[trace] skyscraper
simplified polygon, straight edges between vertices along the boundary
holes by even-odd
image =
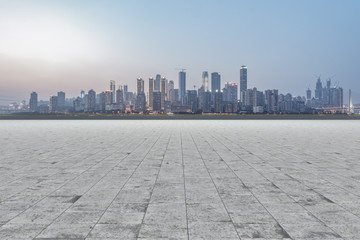
[[[87,105],[86,110],[89,112],[95,112],[96,108],[96,92],[92,89],[88,91],[88,95],[87,102],[86,107]]]
[[[221,113],[223,112],[222,107],[222,100],[223,96],[221,91],[217,90],[214,94],[214,112],[217,113]]]
[[[30,96],[30,102],[29,100],[30,110],[32,112],[36,112],[37,110],[38,100],[38,96],[36,92],[32,92]]]
[[[146,96],[144,92],[144,80],[141,78],[137,78],[137,94],[135,104],[135,110],[138,112],[144,112],[146,107]]]
[[[155,82],[154,78],[150,77],[149,80],[149,93],[148,97],[149,95],[148,103],[149,107],[151,107],[152,109],[153,105],[153,98],[154,86]]]
[[[311,90],[308,88],[306,92],[306,97],[307,95],[306,99],[309,100],[311,99]]]
[[[185,103],[186,89],[186,72],[184,72],[183,70],[179,72],[179,95],[181,103],[183,104]]]
[[[167,101],[167,86],[168,82],[166,78],[164,77],[162,77],[161,80],[161,105],[163,109],[165,105],[164,102]]]
[[[115,92],[116,90],[115,87],[116,89],[115,85],[115,81],[114,80],[110,80],[110,90],[112,93],[112,102],[115,102]]]
[[[161,75],[159,74],[157,74],[155,80],[154,91],[160,91],[160,87]]]
[[[57,93],[57,105],[60,106],[65,106],[65,92],[61,91]]]
[[[154,91],[153,94],[153,110],[159,112],[160,112],[162,106],[161,105],[161,92],[159,91]]]
[[[223,100],[225,101],[232,102],[236,102],[238,98],[238,85],[236,83],[226,82],[225,84],[225,88],[223,90]]]
[[[137,78],[137,95],[141,94],[139,93],[144,93],[144,80],[141,78]]]
[[[220,73],[216,72],[213,72],[211,75],[211,90],[214,94],[216,91],[220,92],[221,84],[221,78]]]
[[[247,67],[243,65],[242,67],[241,65],[240,72],[240,98],[241,102],[244,102],[245,100],[245,93],[247,89]]]
[[[175,101],[174,98],[174,81],[172,80],[170,80],[168,84],[168,94],[167,98],[168,96],[168,101],[172,102]]]
[[[206,71],[205,70],[202,74],[202,85],[205,92],[209,91],[209,85],[208,72]]]
[[[197,91],[195,90],[187,90],[187,105],[191,107],[191,111],[194,113],[196,113],[198,108],[198,104]]]
[[[123,89],[121,85],[119,85],[119,87],[117,91],[116,92],[116,103],[120,108],[121,109],[123,110],[122,107],[124,99]]]
[[[56,96],[50,96],[50,100],[49,109],[50,113],[53,113],[57,111],[58,105],[58,97]]]
[[[110,105],[113,103],[113,95],[111,90],[107,90],[106,92],[105,90],[105,104],[109,106]]]
[[[316,85],[315,94],[315,98],[318,99],[322,99],[322,95],[323,91],[322,87],[322,83],[320,79],[320,76],[317,80]]]
[[[278,101],[279,99],[278,90],[274,89],[275,90],[266,90],[265,93],[265,97],[266,111],[269,113],[274,113],[278,112]]]
[[[129,99],[130,101],[128,94],[128,85],[125,84],[123,87],[124,93],[124,103],[125,105],[129,104]]]

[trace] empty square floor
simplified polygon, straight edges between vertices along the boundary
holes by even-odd
[[[55,239],[108,239],[328,239],[360,239],[360,121],[323,120],[251,120],[67,120],[1,120],[0,128],[0,239],[32,239],[36,240]]]

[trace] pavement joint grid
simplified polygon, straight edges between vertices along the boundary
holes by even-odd
[[[0,127],[0,240],[27,239],[35,240],[66,239],[96,240],[133,239],[226,239],[291,239],[295,240],[328,239],[360,240],[360,133],[360,121],[290,120],[256,120],[136,120],[132,121],[110,120],[36,120],[2,120]]]

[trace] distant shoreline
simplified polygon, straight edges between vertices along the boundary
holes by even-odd
[[[280,114],[271,114],[267,115],[253,114],[231,114],[227,115],[215,114],[206,114],[202,115],[190,114],[158,115],[140,115],[126,114],[122,115],[104,114],[31,114],[0,114],[0,120],[360,120],[360,115],[332,114]]]

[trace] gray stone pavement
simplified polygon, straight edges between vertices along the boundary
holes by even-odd
[[[281,121],[258,120],[242,121],[212,120],[208,121],[188,120],[80,121],[72,120],[4,121],[0,122],[0,239],[33,239],[37,240],[68,239],[254,239],[360,239],[360,121],[299,121],[295,120]]]

